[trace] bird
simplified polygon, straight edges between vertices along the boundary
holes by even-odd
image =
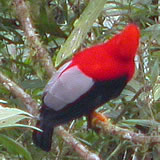
[[[32,137],[33,139],[33,143],[38,147],[47,152],[51,151],[52,141],[52,135],[54,131],[54,128],[60,125],[65,124],[75,119],[79,118],[83,116],[88,116],[93,113],[96,109],[104,104],[110,100],[118,97],[126,85],[132,78],[134,76],[135,68],[135,64],[134,60],[139,46],[140,36],[140,32],[139,27],[135,24],[131,23],[126,26],[121,32],[115,35],[110,39],[102,44],[98,44],[80,51],[74,55],[72,59],[59,68],[55,75],[52,76],[45,88],[43,93],[42,104],[40,110],[40,116],[37,122],[36,126],[40,128],[43,132],[35,130],[34,129]]]

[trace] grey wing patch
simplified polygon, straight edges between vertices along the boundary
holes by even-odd
[[[91,78],[83,74],[77,66],[75,66],[70,68],[66,71],[67,72],[62,73],[62,75],[56,79],[54,83],[50,82],[53,85],[49,85],[51,86],[47,88],[47,90],[46,94],[44,98],[44,103],[49,107],[57,111],[63,109],[63,107],[70,103],[74,102],[76,100],[82,95],[86,93],[93,85],[94,84],[94,80]]]
[[[59,68],[59,70],[57,70],[57,71],[54,75],[54,77],[53,75],[47,84],[44,90],[44,95],[46,91],[47,93],[48,91],[52,85],[56,82],[57,79],[64,70],[70,65],[72,61],[70,61],[64,64],[64,65]]]

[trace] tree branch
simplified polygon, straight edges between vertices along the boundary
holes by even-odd
[[[127,129],[122,128],[112,124],[105,116],[100,113],[94,113],[93,121],[92,121],[96,127],[100,126],[104,133],[110,134],[112,135],[116,135],[122,137],[124,139],[131,141],[135,143],[146,144],[160,143],[160,137],[158,136],[147,136],[141,133],[136,133]]]
[[[38,106],[36,102],[36,101],[33,100],[29,94],[28,94],[21,88],[15,83],[8,78],[4,75],[2,74],[4,73],[0,72],[0,83],[4,85],[4,87],[8,89],[9,91],[23,102],[27,109],[29,113],[34,114],[32,115],[36,115],[38,110]]]
[[[81,143],[77,140],[70,134],[65,130],[64,129],[64,128],[60,126],[61,127],[57,127],[56,129],[56,133],[57,131],[58,135],[61,135],[64,141],[72,146],[73,149],[78,153],[79,153],[80,156],[83,157],[84,160],[100,160],[100,158],[94,153],[90,151]]]
[[[21,23],[26,36],[29,41],[31,46],[37,53],[37,55],[36,55],[38,60],[41,64],[45,68],[47,72],[50,77],[52,76],[53,72],[57,71],[56,70],[53,66],[53,64],[50,56],[46,49],[42,46],[42,43],[41,43],[39,38],[35,31],[35,28],[33,26],[29,13],[29,11],[26,4],[25,4],[24,0],[14,0],[14,3],[17,15]]]

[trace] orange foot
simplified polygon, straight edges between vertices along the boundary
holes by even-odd
[[[100,121],[105,123],[108,122],[109,119],[101,113],[99,112],[95,112],[91,113],[88,117],[88,128],[92,128],[93,129],[97,132],[99,133],[100,129],[101,128],[97,127],[98,122]]]

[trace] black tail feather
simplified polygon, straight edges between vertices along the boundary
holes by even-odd
[[[44,131],[42,132],[41,132],[34,130],[32,137],[34,144],[38,147],[47,152],[49,152],[51,150],[52,138],[53,131],[53,127],[49,127],[48,125],[43,124],[43,122],[37,122],[37,127],[38,127]]]
[[[44,131],[42,132],[41,132],[34,130],[33,133],[32,138],[35,145],[43,150],[47,152],[51,150],[52,138],[53,131],[55,126],[54,125],[52,121],[51,120],[52,115],[54,117],[53,113],[52,113],[48,107],[43,104],[40,111],[40,121],[37,122],[36,126],[42,130]]]

